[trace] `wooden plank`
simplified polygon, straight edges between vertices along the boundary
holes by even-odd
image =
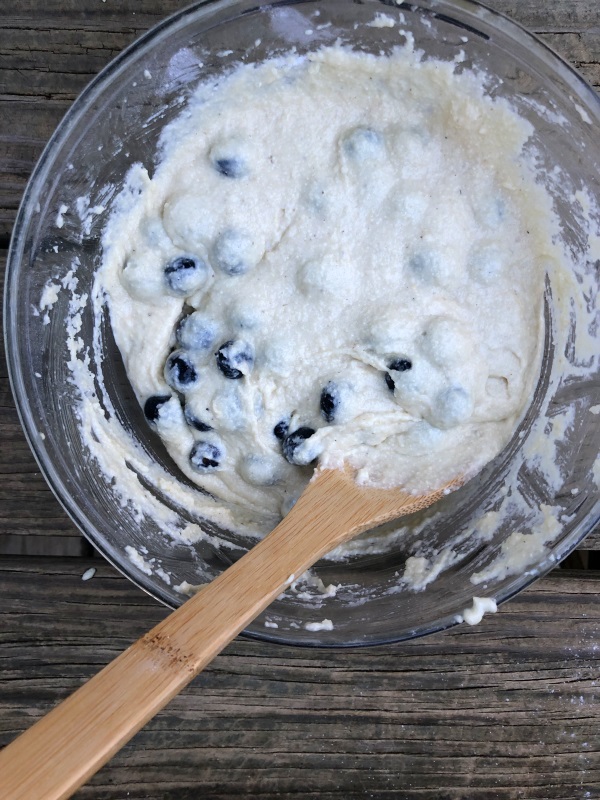
[[[38,27],[49,30],[53,28],[108,31],[115,30],[142,30],[189,4],[182,0],[162,0],[161,4],[153,0],[106,0],[101,5],[93,0],[39,0],[19,0],[18,4],[6,7],[0,15],[3,27],[10,25],[23,28]],[[597,27],[599,23],[597,0],[488,0],[486,5],[511,17],[523,25],[536,30],[571,30]]]
[[[323,470],[306,488],[294,506],[274,530],[228,569],[153,628],[0,753],[0,788],[13,800],[37,794],[46,800],[60,800],[70,796],[110,760],[112,756],[196,677],[292,583],[295,575],[301,575],[329,551],[375,525],[425,509],[443,496],[444,488],[417,496],[397,490],[365,489],[356,485],[353,476],[336,469]]]
[[[71,102],[92,77],[119,52],[141,33],[167,15],[187,5],[180,0],[169,0],[159,4],[153,0],[108,0],[101,4],[93,0],[77,2],[21,0],[13,13],[2,12],[0,18],[0,98],[6,105],[7,112],[0,126],[0,243],[8,237],[26,181],[46,141]],[[492,0],[491,6],[541,34],[543,39],[578,68],[593,85],[600,86],[600,25],[597,0],[530,0],[526,3],[509,0]]]
[[[579,32],[587,30],[594,31],[598,34],[600,21],[598,4],[597,0],[525,0],[489,0],[484,4],[510,17],[524,26],[538,33],[549,32],[561,32],[574,31]]]
[[[126,798],[228,799],[239,795],[277,800],[300,797],[345,800],[372,797],[382,800],[511,800],[524,797],[548,800],[598,797],[600,788],[600,603],[600,575],[555,574],[538,582],[475,628],[463,626],[427,638],[393,646],[349,651],[318,651],[237,640],[89,783],[75,797],[87,800]],[[0,563],[0,742],[5,743],[69,693],[164,615],[165,610],[102,563],[92,581],[81,582],[81,574],[92,562],[82,559],[14,559]]]
[[[540,38],[557,53],[564,58],[581,73],[586,80],[598,90],[600,86],[600,25],[595,31],[548,33],[540,34]],[[600,11],[598,11],[598,20],[600,23]]]

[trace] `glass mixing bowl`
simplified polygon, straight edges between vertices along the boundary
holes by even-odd
[[[402,44],[409,31],[426,56],[459,61],[458,70],[478,65],[493,76],[489,93],[508,98],[535,129],[533,142],[561,223],[561,236],[576,265],[575,297],[561,301],[587,308],[586,324],[573,313],[559,314],[560,287],[548,287],[546,310],[547,332],[542,375],[528,415],[504,452],[473,481],[423,515],[409,519],[385,547],[339,561],[323,560],[314,570],[323,583],[340,587],[330,598],[310,584],[285,593],[246,632],[258,638],[286,643],[338,646],[384,643],[425,634],[454,624],[476,594],[506,600],[569,553],[599,521],[597,452],[600,440],[596,284],[581,190],[598,199],[600,187],[600,105],[592,89],[566,64],[532,35],[502,16],[472,2],[440,0],[397,4],[375,0],[326,0],[256,4],[251,0],[215,0],[196,4],[158,25],[112,62],[77,99],[49,143],[28,185],[16,222],[9,258],[5,300],[6,340],[10,374],[24,429],[42,470],[61,503],[92,544],[134,582],[170,607],[186,598],[175,586],[209,581],[243,552],[249,540],[233,531],[222,531],[169,499],[132,467],[131,491],[151,495],[155,508],[184,525],[198,522],[209,535],[196,544],[170,535],[159,513],[145,517],[122,494],[82,438],[82,396],[72,377],[72,363],[86,357],[96,380],[85,396],[87,412],[108,418],[129,434],[132,455],[142,452],[163,466],[165,480],[178,481],[181,477],[146,423],[130,388],[105,315],[96,327],[88,298],[101,257],[100,238],[113,199],[133,161],[153,165],[162,128],[180,112],[200,79],[219,74],[240,60],[257,61],[295,47],[301,54],[337,40],[374,53]],[[560,520],[550,542],[533,549],[524,570],[492,570],[488,579],[474,584],[471,577],[506,556],[503,546],[516,530],[526,536],[539,528],[541,507]],[[406,589],[401,580],[407,559],[415,555],[429,570],[430,583],[423,592]],[[493,516],[511,497],[521,497],[520,512]],[[327,618],[334,623],[332,631],[310,631],[304,624]],[[378,12],[384,13],[395,25],[368,26]],[[442,565],[434,555],[444,547],[452,556]],[[543,468],[553,467],[557,478],[550,486]]]

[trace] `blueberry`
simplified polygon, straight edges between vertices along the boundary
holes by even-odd
[[[147,399],[144,405],[144,412],[146,419],[150,422],[154,422],[158,419],[161,407],[171,399],[171,395],[164,395],[160,396],[156,395],[157,396],[152,396]]]
[[[412,363],[409,359],[403,358],[397,358],[388,363],[388,369],[400,372],[404,372],[410,370],[412,367]]]
[[[425,283],[432,283],[439,282],[444,276],[447,267],[444,263],[439,253],[431,250],[422,250],[412,254],[408,261],[408,265],[413,274]]]
[[[165,364],[164,373],[165,379],[170,386],[177,391],[184,392],[190,389],[198,380],[198,374],[194,365],[185,351],[181,350],[177,350],[170,354]]]
[[[248,168],[249,160],[251,160],[251,147],[249,142],[242,136],[232,136],[218,139],[211,148],[208,155],[211,163],[216,172],[228,179],[239,179],[245,177],[249,172]]]
[[[223,458],[223,452],[221,448],[213,443],[201,440],[196,442],[191,450],[189,458],[192,467],[199,472],[206,472],[218,469]]]
[[[351,158],[359,162],[379,158],[384,154],[384,139],[382,134],[370,128],[364,127],[358,127],[346,134],[343,143],[345,153]]]
[[[216,354],[217,365],[225,377],[232,379],[240,379],[250,372],[252,368],[254,360],[254,355],[252,346],[248,343],[242,340],[231,340],[224,343],[219,349]]]
[[[213,396],[212,405],[212,412],[215,418],[219,420],[220,427],[228,431],[241,431],[247,429],[249,421],[243,400],[239,385],[234,381],[229,381]]]
[[[440,392],[435,399],[433,411],[434,417],[430,422],[436,427],[442,429],[448,429],[464,423],[471,417],[473,410],[473,402],[469,393],[462,386],[453,386]]]
[[[164,269],[164,273],[167,284],[173,293],[180,296],[187,296],[192,294],[198,290],[206,281],[208,277],[208,268],[205,262],[201,259],[192,255],[183,255],[174,259],[167,264]]]
[[[244,274],[250,269],[252,258],[252,240],[248,234],[234,229],[227,229],[218,235],[213,246],[211,255],[214,265],[226,274],[233,276]]]
[[[410,370],[412,367],[412,363],[409,359],[403,358],[397,358],[388,363],[388,369],[399,372],[404,372]],[[395,383],[390,374],[386,372],[385,377],[386,383],[391,392],[395,390]]]
[[[235,179],[243,178],[247,173],[247,169],[243,160],[235,157],[224,157],[215,159],[213,163],[216,170],[225,177]]]
[[[292,433],[287,435],[283,441],[283,455],[291,464],[297,464],[298,462],[295,458],[296,452],[301,444],[315,434],[315,430],[306,426],[302,426]]]
[[[279,482],[281,470],[281,460],[279,456],[265,455],[246,455],[239,461],[238,466],[239,472],[242,478],[249,483],[258,486],[273,486]]]
[[[194,312],[181,320],[176,331],[176,339],[178,344],[185,349],[195,351],[208,351],[213,347],[217,333],[217,327],[212,321],[207,319],[201,312]]]
[[[320,407],[322,415],[327,422],[333,422],[337,410],[339,406],[340,400],[339,391],[337,386],[334,382],[330,381],[322,390],[320,398]]]
[[[289,420],[282,420],[274,426],[273,431],[274,436],[278,439],[282,441],[286,438],[289,430]]]
[[[186,406],[184,413],[185,418],[187,423],[192,427],[201,432],[207,432],[213,430],[211,426],[206,423],[202,421]]]

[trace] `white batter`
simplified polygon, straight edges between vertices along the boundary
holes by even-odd
[[[504,447],[530,401],[539,370],[545,272],[555,253],[549,232],[548,202],[520,157],[531,128],[504,103],[485,97],[481,79],[471,73],[454,74],[454,64],[421,60],[407,46],[391,56],[369,56],[335,46],[304,57],[292,55],[255,66],[245,64],[217,83],[201,86],[188,110],[164,132],[162,160],[151,178],[141,164],[135,167],[105,234],[101,280],[109,302],[112,327],[131,382],[148,418],[180,468],[197,484],[225,500],[268,515],[285,513],[311,476],[315,462],[327,467],[350,462],[360,482],[420,490],[441,485],[458,474],[471,476]]]

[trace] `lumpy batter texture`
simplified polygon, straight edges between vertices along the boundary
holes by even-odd
[[[130,380],[145,413],[181,470],[201,487],[227,501],[270,515],[285,513],[309,479],[315,466],[352,465],[360,483],[424,490],[476,472],[505,446],[529,402],[538,375],[543,324],[544,275],[552,252],[546,199],[521,155],[531,129],[503,102],[486,97],[481,76],[455,73],[456,64],[422,60],[407,47],[386,56],[372,56],[333,46],[303,57],[295,55],[241,67],[217,81],[200,86],[189,108],[163,134],[160,162],[151,178],[143,165],[135,165],[105,234],[101,280],[109,302],[111,323]]]

